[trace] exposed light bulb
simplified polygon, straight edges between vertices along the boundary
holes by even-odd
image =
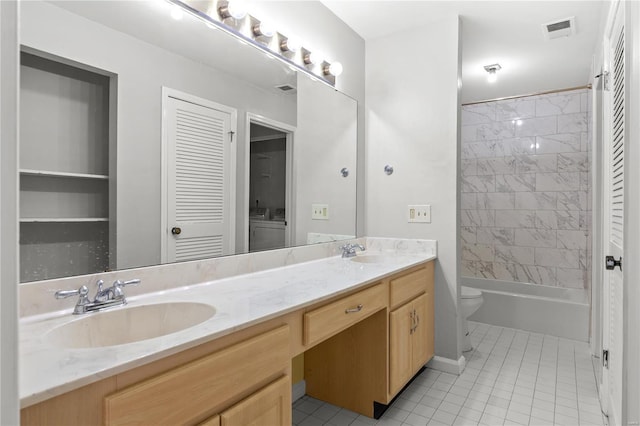
[[[282,51],[294,53],[298,51],[302,46],[301,41],[295,37],[293,36],[292,36],[287,38],[282,41],[280,46]]]
[[[180,6],[176,5],[174,5],[171,10],[171,17],[176,20],[180,20],[182,19],[184,14],[182,9]]]
[[[246,6],[243,1],[233,0],[235,1],[230,1],[223,5],[219,7],[218,12],[222,19],[225,19],[231,17],[237,20],[243,19],[248,13]]]
[[[304,56],[304,61],[306,64],[310,64],[315,65],[320,64],[325,61],[324,60],[324,56],[320,53],[316,52],[311,52]]]
[[[275,27],[274,27],[267,22],[261,21],[263,22],[257,23],[259,24],[254,25],[253,30],[255,36],[273,37],[276,32]]]
[[[339,62],[333,62],[332,64],[324,68],[324,73],[326,74],[330,74],[335,77],[340,76],[338,75],[342,74],[343,68],[341,63]]]

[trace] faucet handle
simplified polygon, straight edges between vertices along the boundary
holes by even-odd
[[[56,291],[54,295],[56,299],[62,299],[77,295],[81,298],[86,297],[89,291],[87,287],[88,286],[82,285],[79,289],[73,290],[60,290]]]
[[[124,290],[123,292],[122,288],[129,285],[137,285],[142,281],[139,279],[131,279],[133,280],[124,281],[120,280],[116,280],[113,285],[113,292],[114,298],[118,298],[123,299],[125,298]]]
[[[122,287],[130,285],[137,285],[142,281],[139,279],[131,279],[133,280],[124,281],[120,280],[116,280],[113,285],[115,287]]]

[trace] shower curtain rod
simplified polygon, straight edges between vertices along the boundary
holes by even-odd
[[[592,89],[592,84],[586,84],[588,85],[573,87],[571,88],[559,89],[547,91],[528,94],[505,97],[486,100],[482,101],[463,103],[462,106],[465,106],[505,100],[508,100],[522,98],[533,96],[550,94],[576,90],[583,89]]]

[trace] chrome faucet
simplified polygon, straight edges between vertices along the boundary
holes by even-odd
[[[76,295],[80,296],[76,305],[73,314],[75,315],[98,311],[108,308],[116,306],[126,305],[127,301],[122,287],[130,285],[136,285],[140,283],[141,279],[133,279],[128,281],[116,280],[111,287],[103,288],[104,281],[100,279],[97,283],[98,289],[93,301],[88,298],[89,289],[84,285],[76,290],[60,290],[55,293],[56,299],[62,299]]]
[[[363,245],[359,244],[354,244],[348,243],[340,247],[341,251],[342,249],[342,257],[345,258],[355,257],[356,255],[356,249],[360,249],[361,251],[365,251],[366,249]]]

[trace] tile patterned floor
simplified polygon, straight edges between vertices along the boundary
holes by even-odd
[[[465,354],[468,366],[460,376],[429,369],[424,370],[400,396],[378,421],[306,396],[293,403],[293,424],[299,426],[317,426],[326,425],[341,426],[386,425],[390,426],[463,425],[575,425],[586,426],[606,424],[606,419],[601,415],[591,357],[586,343],[535,333],[477,323],[470,323],[471,337],[474,350]]]

